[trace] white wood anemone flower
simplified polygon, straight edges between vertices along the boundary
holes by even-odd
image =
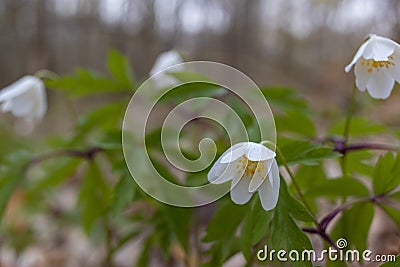
[[[4,112],[11,112],[14,116],[25,119],[28,122],[36,122],[41,120],[44,116],[47,110],[47,98],[44,84],[41,79],[34,76],[25,76],[0,91],[0,109]]]
[[[372,34],[367,41],[362,44],[356,53],[350,64],[345,67],[345,71],[348,73],[355,64],[354,70],[356,79],[356,86],[361,91],[367,90],[371,97],[378,99],[385,99],[389,97],[396,81],[400,83],[400,45],[392,40],[390,39]]]
[[[160,72],[169,67],[173,66],[177,64],[183,63],[183,60],[180,54],[175,50],[170,50],[159,55],[150,71],[149,75],[152,76]],[[158,88],[164,88],[164,87],[176,85],[177,83],[176,79],[175,79],[167,74],[162,73],[153,77],[152,80]],[[183,66],[173,69],[176,71],[183,71]]]
[[[208,174],[208,179],[210,183],[217,184],[221,184],[231,180],[231,189],[230,193],[232,201],[237,204],[244,204],[248,202],[255,191],[258,191],[259,196],[263,209],[267,211],[273,209],[276,205],[279,197],[280,179],[278,166],[275,157],[275,152],[261,144],[250,142],[242,142],[234,145],[221,155],[221,156],[215,163]]]

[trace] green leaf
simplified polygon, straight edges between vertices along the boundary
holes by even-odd
[[[328,179],[317,183],[313,185],[309,189],[306,194],[316,196],[369,196],[370,192],[366,186],[355,178],[346,177],[344,178]]]
[[[151,249],[153,244],[153,239],[151,238],[147,238],[142,246],[142,249],[140,253],[136,263],[135,266],[140,267],[149,267]]]
[[[95,146],[107,150],[122,150],[122,132],[119,130],[117,131],[106,132],[102,138],[99,141],[95,142]]]
[[[116,127],[120,128],[120,124],[122,120],[123,114],[125,107],[125,102],[113,102],[113,103],[102,106],[88,113],[83,116],[79,117],[78,121],[77,130],[79,137],[86,134],[91,131],[94,130],[110,131],[114,130],[115,132]]]
[[[199,73],[194,72],[180,71],[173,71],[175,72],[170,72],[167,74],[175,78],[179,81],[183,83],[201,82],[202,83],[212,83],[213,81],[209,78]]]
[[[400,191],[396,191],[398,192],[395,192],[389,195],[390,197],[395,199],[400,200]]]
[[[313,123],[307,115],[298,111],[294,110],[289,110],[283,115],[275,115],[275,121],[277,129],[277,132],[281,133],[284,132],[288,132],[297,135],[308,137],[312,137],[316,136],[316,129]]]
[[[45,81],[46,87],[52,88],[59,89],[63,91],[74,97],[81,97],[96,94],[110,92],[117,92],[126,91],[127,88],[122,87],[120,83],[114,80],[94,72],[88,70],[82,69],[77,69],[73,75],[62,76],[56,79],[48,80]]]
[[[309,239],[295,222],[292,217],[301,218],[307,218],[311,215],[305,215],[304,210],[299,213],[295,210],[300,207],[294,202],[292,197],[288,193],[285,181],[281,178],[281,184],[280,195],[277,206],[274,210],[271,233],[272,233],[271,240],[271,247],[277,251],[281,249],[286,251],[295,250],[300,251],[312,249],[311,243]],[[312,262],[291,262],[291,266],[297,266],[301,267],[312,266]]]
[[[210,261],[200,266],[205,267],[223,266],[224,262],[226,262],[226,260],[239,252],[240,252],[240,240],[235,236],[230,236],[219,242],[215,242],[211,247],[206,253],[210,255],[211,257]]]
[[[26,151],[17,151],[8,156],[3,164],[5,165],[0,165],[0,218],[2,217],[7,206],[8,202],[14,191],[17,187],[23,183],[25,174],[24,172],[27,165],[30,159],[30,154]]]
[[[176,237],[178,241],[182,246],[182,247],[187,253],[188,249],[188,240],[190,228],[191,224],[192,210],[188,208],[175,207],[167,205],[162,205],[161,209],[171,230],[171,233]]]
[[[210,83],[198,82],[183,84],[172,89],[167,88],[168,92],[162,96],[159,103],[164,103],[169,101],[177,104],[182,102],[188,99],[192,99],[198,97],[213,97],[220,96],[226,93],[226,90],[215,84]]]
[[[133,73],[128,60],[124,55],[115,50],[110,50],[108,54],[107,66],[109,71],[112,75],[115,80],[119,83],[122,88],[131,88],[133,84]]]
[[[356,173],[364,175],[369,176],[373,173],[373,169],[372,158],[374,157],[374,153],[370,151],[363,151],[359,150],[361,151],[352,151],[351,153],[347,153],[346,158],[346,168],[349,174],[350,173]]]
[[[381,133],[385,131],[386,129],[387,128],[382,125],[376,124],[371,121],[371,119],[369,119],[361,117],[353,117],[351,121],[351,125],[349,135],[352,136],[363,136]],[[343,119],[331,127],[328,131],[328,134],[335,135],[343,135],[345,124],[345,119]]]
[[[128,174],[123,174],[125,175],[121,175],[121,177],[117,184],[115,186],[113,192],[114,199],[113,204],[113,212],[114,210],[116,214],[117,213],[128,204],[132,203],[133,202],[137,187],[132,177]]]
[[[316,144],[314,144],[308,141],[293,141],[281,147],[282,154],[285,156],[286,161],[289,165],[294,164],[317,165],[321,161],[325,159],[336,158],[342,155],[333,151],[332,148],[326,147]]]
[[[399,228],[400,226],[400,214],[399,210],[389,206],[385,205],[380,205],[380,206],[392,219],[396,224]]]
[[[84,229],[88,234],[93,229],[94,224],[105,212],[111,199],[111,193],[109,188],[105,181],[101,172],[96,163],[90,162],[80,190],[78,202],[81,208],[82,212],[82,224]]]
[[[399,267],[400,257],[400,255],[398,255],[395,257],[395,261],[393,262],[387,262],[379,266],[382,267]]]
[[[342,238],[346,239],[349,245],[346,247],[349,249],[354,247],[360,251],[362,251],[366,249],[368,232],[373,218],[374,212],[374,205],[370,203],[364,203],[357,203],[353,205],[350,209],[343,211],[342,215],[339,220],[336,224],[332,233],[332,237],[335,240]]]
[[[298,96],[298,91],[290,88],[280,87],[265,87],[260,89],[269,103],[273,107],[284,111],[290,109],[294,110],[303,111],[301,112],[307,111],[307,105],[305,101]]]
[[[32,195],[36,193],[46,191],[51,188],[60,184],[64,181],[69,178],[75,173],[79,166],[82,160],[77,158],[69,158],[67,159],[58,159],[58,163],[56,160],[52,160],[52,164],[45,168],[45,173],[42,178],[39,178],[37,182],[31,187],[33,188],[29,190]]]
[[[291,216],[292,216],[296,219],[305,222],[313,222],[313,218],[309,211],[305,208],[303,204],[289,194],[287,186],[285,180],[281,179],[280,188],[279,203],[281,207],[285,209],[285,211],[289,212]]]
[[[269,232],[270,226],[270,222],[272,218],[273,212],[271,211],[266,211],[262,208],[261,203],[257,197],[255,197],[252,202],[252,206],[250,212],[247,213],[243,221],[239,238],[242,252],[245,256],[246,260],[249,261],[252,254],[252,246],[256,244],[261,241],[264,236]]]
[[[396,188],[400,183],[400,156],[398,155],[394,158],[393,154],[389,152],[384,155],[380,157],[375,167],[373,177],[373,188],[376,195],[390,191]]]
[[[206,229],[206,234],[202,241],[206,242],[210,242],[214,241],[223,240],[235,234],[235,232],[242,220],[244,216],[248,210],[248,205],[236,205],[229,201],[223,205],[216,213],[208,225]]]

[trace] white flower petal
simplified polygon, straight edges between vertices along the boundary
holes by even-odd
[[[268,184],[268,181],[264,181],[267,179],[268,172],[270,171],[271,167],[271,165],[274,159],[269,160],[263,161],[262,161],[258,163],[257,167],[249,185],[249,191],[252,192],[256,191],[261,185],[263,182],[267,182]]]
[[[183,61],[179,53],[178,52],[174,50],[170,50],[159,55],[154,64],[150,72],[150,76],[151,76],[167,68],[177,64],[183,63]]]
[[[392,63],[394,63],[394,67],[393,65],[389,66],[389,67],[387,70],[390,76],[396,81],[400,83],[400,48],[398,49],[396,49],[394,54],[393,55],[393,59]]]
[[[4,102],[1,106],[1,111],[3,112],[7,112],[11,110],[12,106],[12,100],[8,100]]]
[[[365,91],[366,89],[367,83],[370,77],[370,73],[368,73],[368,68],[365,64],[363,65],[361,60],[360,60],[356,63],[354,71],[356,79],[356,84],[357,88],[361,91]]]
[[[15,117],[24,117],[27,121],[31,121],[38,120],[42,119],[45,114],[47,110],[47,101],[46,94],[43,82],[39,78],[32,76],[25,76],[9,86],[0,91],[0,102],[3,102],[2,107],[2,111],[11,111]]]
[[[273,158],[276,156],[275,152],[271,150],[265,146],[261,144],[250,142],[249,142],[246,144],[247,148],[246,157],[251,161],[262,161]]]
[[[248,143],[246,142],[240,142],[242,143],[238,143],[229,148],[221,157],[221,163],[227,163],[232,162],[238,159],[246,153],[247,149],[246,144]]]
[[[152,76],[151,80],[156,87],[157,88],[162,88],[179,85],[179,82],[175,78],[171,76],[166,73],[162,73],[155,75],[156,74],[163,71],[168,68],[175,65],[183,63],[182,59],[178,52],[173,50],[166,52],[162,53],[157,59],[149,74]],[[184,69],[183,65],[179,66],[179,65],[172,70],[177,71],[183,71]]]
[[[230,162],[232,163],[225,164],[219,163],[217,168],[223,168],[222,169],[222,173],[220,169],[214,173],[209,172],[208,177],[208,179],[211,183],[216,184],[221,184],[233,179],[234,177],[238,177],[240,178],[243,174],[245,170],[241,168],[240,169],[241,165],[239,162]],[[221,173],[218,176],[211,176],[216,173],[219,172]]]
[[[35,103],[34,103],[36,99],[36,95],[34,91],[33,90],[29,90],[16,97],[13,99],[11,111],[15,116],[19,117],[28,116],[32,116],[32,113],[31,113]]]
[[[354,64],[360,59],[369,43],[369,40],[366,41],[366,42],[362,44],[356,53],[352,60],[350,64],[348,64],[345,68],[345,72],[349,72]]]
[[[248,187],[249,189],[250,177],[246,177],[241,178],[237,184],[232,188],[230,193],[232,201],[237,204],[243,204],[247,203],[250,199],[252,195],[253,194],[249,192]],[[233,180],[232,183],[234,182]]]
[[[209,182],[213,183],[217,178],[221,176],[221,175],[226,169],[228,165],[229,164],[222,164],[221,165],[220,160],[217,160],[211,168],[207,175]]]
[[[395,80],[386,72],[384,71],[376,71],[376,70],[371,73],[371,76],[367,84],[367,89],[372,98],[379,99],[384,99],[388,98],[393,88]]]
[[[262,183],[258,191],[259,196],[263,209],[267,211],[273,209],[276,205],[278,201],[280,185],[279,169],[277,164],[275,160],[274,160],[272,164],[271,170],[269,174],[270,183],[265,183],[267,182]]]
[[[34,76],[25,76],[23,77],[12,84],[4,88],[0,91],[0,102],[1,102],[12,99],[20,95],[29,90],[34,86],[40,86],[44,83],[38,78]]]
[[[387,38],[379,37],[371,37],[370,41],[364,51],[363,56],[366,59],[372,59],[376,61],[384,61],[388,60],[388,57],[393,54],[395,47],[393,43],[388,41],[387,42]]]

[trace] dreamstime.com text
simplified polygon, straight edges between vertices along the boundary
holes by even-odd
[[[309,261],[314,262],[320,262],[328,260],[331,261],[354,262],[396,262],[396,255],[374,255],[372,251],[368,250],[360,251],[352,249],[342,250],[347,247],[347,239],[341,238],[336,241],[337,248],[330,247],[319,252],[312,250],[304,250],[300,251],[296,250],[292,250],[288,251],[284,250],[275,250],[273,249],[269,250],[267,244],[261,249],[257,252],[257,257],[259,261],[272,261],[277,260],[281,262],[285,262],[289,261],[296,262],[305,262]]]

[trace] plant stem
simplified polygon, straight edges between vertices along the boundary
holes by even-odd
[[[294,174],[293,173],[287,163],[282,153],[278,147],[276,147],[276,150],[282,162],[282,163],[287,171],[296,190],[300,198],[307,209],[311,215],[315,224],[318,225],[319,225],[315,215],[312,210],[305,197],[300,188],[299,184],[298,184]]]
[[[105,266],[109,267],[113,267],[114,266],[113,261],[113,256],[114,252],[112,244],[112,231],[109,220],[108,221],[107,215],[104,219],[104,227],[106,239],[106,255],[104,261]]]
[[[56,73],[47,69],[43,69],[38,71],[33,75],[41,79],[58,79],[59,77],[60,76]]]
[[[26,169],[30,168],[32,166],[53,158],[64,157],[70,157],[83,158],[88,160],[92,160],[95,155],[100,152],[101,152],[105,151],[101,148],[99,147],[92,147],[85,150],[79,150],[69,149],[53,151],[46,154],[40,155],[36,157],[35,157],[27,164]]]

